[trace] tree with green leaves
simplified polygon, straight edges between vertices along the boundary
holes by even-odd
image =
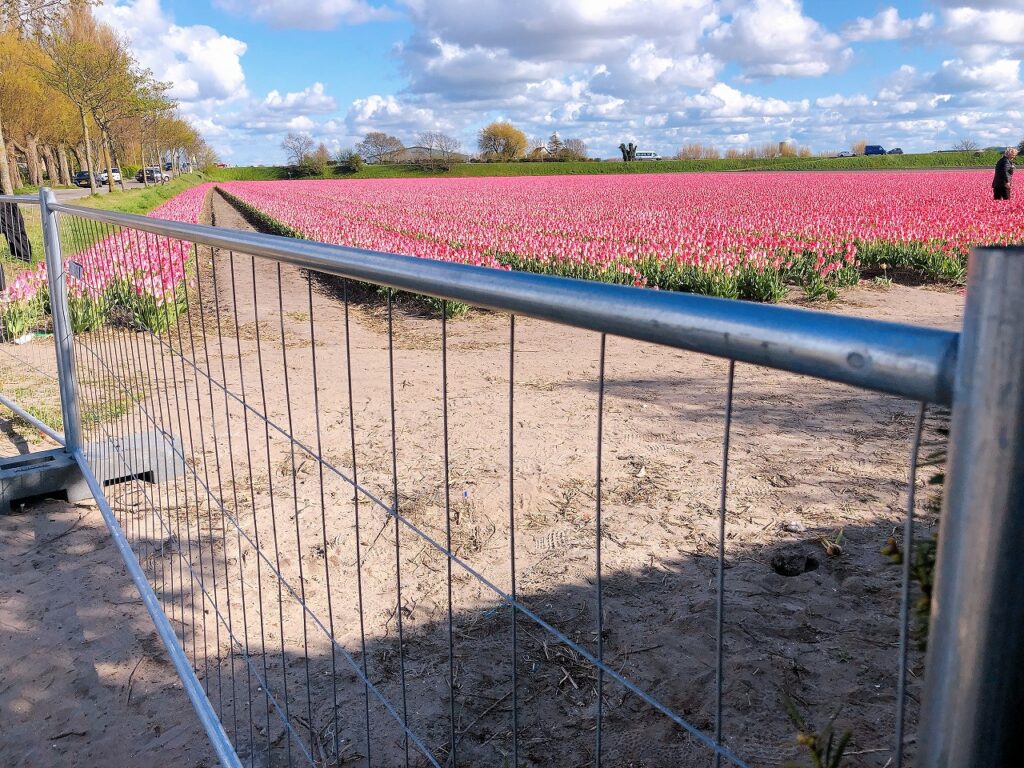
[[[490,124],[481,129],[478,135],[478,147],[485,158],[506,161],[511,161],[517,159],[523,155],[527,146],[527,137],[522,131],[514,127],[510,122],[498,121]]]

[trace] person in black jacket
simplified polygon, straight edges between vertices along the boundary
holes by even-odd
[[[13,257],[25,262],[31,262],[31,244],[26,231],[23,217],[17,203],[0,203],[0,232],[7,240],[10,252]],[[6,286],[4,276],[0,265],[0,291],[4,290]]]
[[[995,200],[1009,200],[1011,196],[1011,184],[1014,167],[1013,161],[1017,154],[1016,148],[1007,148],[1004,153],[1003,157],[999,159],[995,168],[995,173],[992,185]]]

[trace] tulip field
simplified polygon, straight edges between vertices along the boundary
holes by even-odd
[[[992,201],[989,172],[760,173],[654,174],[648,175],[322,181],[237,182],[220,185],[235,198],[309,239],[420,257],[761,301],[779,301],[791,285],[801,286],[811,297],[834,296],[839,287],[857,282],[861,267],[911,269],[927,280],[961,281],[970,245],[1024,241],[1024,208],[1018,200],[1006,205]]]
[[[124,230],[105,232],[96,226],[75,222],[64,226],[63,246],[66,258],[81,265],[81,278],[68,273],[67,279],[69,306],[73,331],[89,331],[101,326],[113,312],[122,311],[138,326],[159,331],[176,317],[184,298],[184,289],[192,248],[191,244]],[[45,261],[40,261],[34,269],[21,272],[11,280],[5,293],[0,296],[0,322],[5,339],[19,338],[36,327],[49,307]],[[197,224],[211,184],[191,188],[154,210],[150,216]]]
[[[857,283],[864,268],[910,270],[921,278],[956,283],[963,279],[969,248],[975,244],[1003,244],[1024,241],[1024,208],[1020,197],[1009,203],[992,201],[988,171],[898,172],[770,172],[418,179],[233,182],[220,185],[230,198],[276,228],[315,240],[418,257],[758,301],[778,301],[795,285],[812,298],[834,297],[841,287]],[[78,331],[97,328],[114,312],[125,312],[136,325],[159,330],[178,314],[189,269],[190,245],[121,230],[67,252],[83,266],[82,279],[68,278],[73,325]],[[17,338],[33,328],[46,310],[45,264],[16,276],[0,299],[0,323],[6,338]],[[152,212],[151,216],[196,223],[212,184],[194,186]]]

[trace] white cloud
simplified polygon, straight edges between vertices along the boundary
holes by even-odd
[[[300,115],[288,120],[285,125],[289,131],[294,131],[302,133],[307,133],[317,125],[306,116]]]
[[[415,106],[390,95],[384,96],[375,94],[365,98],[353,100],[345,119],[346,126],[351,136],[360,136],[372,130],[382,130],[387,132],[404,134],[407,138],[411,138],[420,131],[431,127],[450,128],[451,126],[436,117],[430,110]]]
[[[666,52],[660,52],[654,43],[648,41],[628,57],[627,62],[629,69],[634,76],[651,84],[680,87],[706,87],[712,84],[723,64],[710,54],[690,55],[681,58],[673,57]]]
[[[943,62],[940,70],[935,74],[933,82],[936,89],[942,91],[1007,91],[1019,89],[1021,85],[1020,76],[1021,60],[1001,59],[972,67],[959,58]]]
[[[358,24],[376,20],[386,20],[394,18],[395,14],[391,9],[358,0],[215,0],[215,5],[226,11],[268,22],[277,28],[332,29],[341,24]]]
[[[764,98],[742,92],[723,83],[718,83],[708,89],[683,101],[685,107],[694,108],[713,118],[750,117],[780,117],[808,111],[809,101],[789,102],[774,98]]]
[[[710,32],[710,41],[714,50],[721,58],[738,62],[743,66],[745,75],[750,78],[769,77],[795,77],[820,76],[845,65],[853,55],[839,36],[829,32],[817,21],[804,15],[801,0],[754,0],[750,3],[738,6],[728,22]]]
[[[895,7],[887,7],[871,18],[859,17],[844,27],[843,35],[847,41],[893,40],[904,39],[917,33],[929,30],[933,26],[935,19],[931,13],[925,13],[915,19],[911,18],[903,19]]]
[[[972,46],[991,44],[1011,46],[1017,48],[1024,46],[1024,7],[1019,3],[1005,5],[1008,10],[1000,10],[1001,6],[992,5],[990,10],[972,7],[955,7],[943,12],[943,32],[945,37],[952,42]]]
[[[934,4],[939,6],[953,8],[965,7],[969,6],[979,9],[996,9],[1001,8],[1020,9],[1020,0],[931,0]]]
[[[815,100],[815,106],[825,109],[833,110],[840,107],[862,107],[870,105],[873,102],[867,96],[860,94],[849,96],[844,96],[840,94],[836,94],[826,97],[822,97]]]
[[[506,50],[512,58],[570,62],[593,62],[614,53],[634,49],[638,41],[650,40],[671,45],[676,53],[694,52],[704,32],[717,22],[716,0],[522,0],[512,3],[502,0],[404,0],[404,5],[420,36],[425,39],[439,39],[464,47],[480,46],[484,48]]]
[[[198,107],[204,102],[222,102],[247,97],[246,81],[241,59],[247,49],[246,44],[205,25],[179,26],[163,11],[159,0],[106,0],[95,9],[97,17],[127,37],[139,62],[150,69],[156,78],[173,84],[169,95],[188,105]]]
[[[297,92],[290,92],[283,95],[276,90],[270,91],[260,104],[266,110],[308,113],[319,112],[323,113],[335,111],[337,107],[335,99],[325,93],[324,84],[317,82],[301,91]]]

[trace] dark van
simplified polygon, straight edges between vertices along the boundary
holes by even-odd
[[[887,154],[885,149],[879,145],[866,145],[864,152],[865,155],[883,155]]]

